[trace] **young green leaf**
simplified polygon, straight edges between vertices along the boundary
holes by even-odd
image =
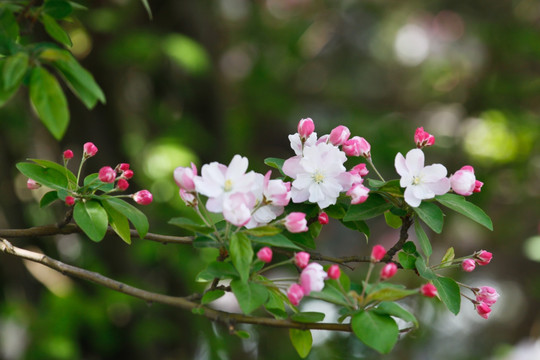
[[[366,222],[361,220],[355,221],[345,221],[341,220],[342,224],[348,228],[359,232],[364,234],[366,239],[366,241],[368,241],[370,234],[370,230]]]
[[[313,341],[311,332],[310,330],[290,329],[289,332],[290,339],[293,346],[301,358],[306,358],[311,350]]]
[[[414,227],[417,238],[420,244],[420,246],[425,256],[429,259],[432,253],[432,247],[429,239],[427,235],[421,225],[417,217],[415,217],[414,223]]]
[[[149,226],[148,220],[146,216],[139,210],[130,204],[118,198],[112,197],[105,197],[102,201],[106,202],[129,219],[129,220],[134,226],[138,233],[140,238],[144,238],[148,232]]]
[[[424,260],[420,255],[416,259],[416,268],[420,276],[427,280],[434,280],[438,277],[437,276],[430,268],[428,268]]]
[[[412,322],[417,328],[419,325],[418,321],[413,314],[403,308],[395,302],[381,302],[374,311],[379,314],[384,314],[397,317],[409,322]]]
[[[399,252],[398,255],[398,259],[400,264],[401,264],[404,269],[415,269],[416,267],[415,263],[416,261],[416,256],[403,252]]]
[[[284,174],[282,171],[282,167],[285,161],[284,159],[274,158],[266,158],[264,161],[265,164],[271,167],[278,169],[281,173],[283,176]]]
[[[455,256],[454,248],[452,247],[450,247],[446,252],[441,261],[441,267],[446,267],[451,265],[451,263]]]
[[[148,0],[141,0],[142,3],[144,7],[147,12],[150,19],[151,21],[152,19],[152,12],[148,2]]]
[[[315,312],[298,312],[300,313],[295,313],[291,315],[291,320],[297,322],[309,323],[312,322],[318,322],[323,321],[325,317],[325,313]]]
[[[420,218],[423,221],[434,231],[439,234],[441,233],[443,226],[444,219],[444,215],[440,208],[436,205],[429,202],[423,201],[419,207],[413,208],[415,212]]]
[[[419,292],[416,290],[401,289],[393,287],[384,287],[372,292],[367,295],[366,302],[377,301],[394,301],[399,300],[408,296],[413,295]]]
[[[66,176],[62,173],[54,169],[50,168],[43,167],[37,164],[21,162],[16,164],[17,169],[24,175],[29,178],[30,178],[43,185],[58,190],[67,188],[67,181]]]
[[[220,298],[225,295],[225,291],[221,290],[213,290],[206,292],[203,296],[200,303],[204,305],[210,303]]]
[[[69,170],[65,167],[64,166],[52,161],[40,159],[27,159],[43,167],[53,169],[63,174],[67,177],[69,181],[75,184],[76,182],[76,176]]]
[[[402,225],[402,221],[400,217],[395,215],[389,211],[386,211],[384,214],[385,220],[388,226],[389,226],[395,229],[399,229]]]
[[[45,207],[49,205],[53,202],[59,199],[58,194],[58,193],[55,189],[54,191],[50,191],[43,195],[43,197],[41,198],[39,206],[41,208]]]
[[[345,306],[351,306],[345,297],[345,295],[339,290],[333,286],[325,286],[322,291],[318,292],[312,291],[309,295],[310,297],[326,301],[332,303]]]
[[[266,237],[266,236],[270,237],[274,235],[276,235],[282,232],[284,230],[281,228],[279,228],[275,226],[270,225],[266,225],[264,226],[257,227],[255,228],[247,229],[243,231],[245,234],[254,236],[255,237]]]
[[[250,237],[251,241],[255,243],[274,247],[278,247],[296,250],[302,250],[302,248],[297,245],[290,240],[282,234],[277,234],[272,236],[261,236],[263,237],[252,236]]]
[[[441,204],[469,218],[482,225],[488,229],[493,231],[493,224],[490,218],[482,209],[475,205],[471,203],[466,201],[464,197],[459,195],[453,194],[446,194],[444,195],[436,196],[436,200]]]
[[[239,276],[238,272],[230,262],[222,262],[214,261],[209,264],[206,269],[202,270],[196,277],[196,282],[206,282],[214,280],[216,278],[220,279],[225,278],[238,278]]]
[[[97,200],[89,200],[87,201],[77,201],[75,204],[73,214],[73,218],[77,224],[91,240],[98,242],[102,240],[105,235],[107,230],[108,220],[107,212],[105,210]]]
[[[48,71],[41,67],[34,67],[31,73],[30,84],[30,99],[32,104],[36,110],[41,120],[54,137],[58,140],[62,138],[67,128],[69,121],[69,111],[67,105],[67,101],[63,92],[58,82],[55,77],[51,75]]]
[[[232,281],[230,285],[233,292],[238,302],[240,307],[245,314],[249,314],[250,313],[265,303],[268,297],[268,291],[265,286],[256,283],[250,282],[244,282],[238,279]]]
[[[109,219],[109,223],[112,228],[118,235],[122,240],[128,244],[131,244],[131,236],[130,229],[127,217],[110,205],[107,201],[103,201],[101,204],[106,211]]]
[[[238,271],[243,282],[247,282],[249,276],[249,272],[251,264],[253,257],[253,251],[250,240],[245,234],[239,233],[235,233],[232,237],[231,235],[229,250],[232,261],[235,267]]]
[[[0,9],[0,42],[5,42],[6,40],[10,40],[14,41],[19,35],[19,26],[17,21],[15,17],[11,11],[5,8]]]
[[[40,19],[46,31],[52,38],[61,43],[67,46],[71,47],[72,43],[70,38],[66,31],[60,26],[54,18],[44,13],[41,12]]]
[[[437,289],[437,291],[441,300],[453,314],[457,315],[460,310],[461,298],[459,285],[452,279],[447,277],[438,277],[433,279],[433,283]]]
[[[8,90],[19,86],[28,68],[29,56],[24,52],[19,52],[14,55],[7,57],[2,71],[3,79],[3,86],[5,90]]]
[[[391,208],[392,204],[386,201],[381,195],[375,194],[371,194],[368,198],[364,203],[355,205],[351,205],[347,213],[343,219],[343,221],[349,221],[366,220],[377,216],[382,214]]]
[[[351,325],[354,333],[358,338],[368,346],[383,354],[389,353],[397,342],[399,333],[399,329],[395,321],[388,315],[380,314],[374,311],[361,311],[352,317]]]

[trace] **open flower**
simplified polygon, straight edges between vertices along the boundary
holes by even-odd
[[[400,186],[406,188],[404,195],[405,200],[411,207],[418,207],[422,200],[434,198],[437,195],[442,195],[448,192],[450,188],[450,180],[446,178],[447,172],[446,168],[440,164],[435,164],[424,167],[425,156],[421,149],[413,149],[407,153],[406,158],[400,153],[397,154],[395,160],[395,167],[397,172],[401,177]]]
[[[313,291],[321,291],[324,287],[324,281],[327,277],[327,274],[319,263],[313,263],[309,264],[301,273],[300,278],[300,284],[302,288],[305,295],[309,295]]]

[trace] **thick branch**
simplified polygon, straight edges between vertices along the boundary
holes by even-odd
[[[400,251],[408,238],[408,231],[413,221],[412,217],[409,215],[405,215],[407,216],[402,217],[402,225],[400,231],[400,238],[393,247],[388,250],[385,256],[382,261],[386,262],[390,261],[397,252]]]
[[[191,310],[198,308],[205,310],[202,315],[213,321],[220,322],[225,324],[230,327],[237,323],[255,324],[284,328],[322,330],[341,331],[352,332],[350,324],[326,323],[300,323],[287,320],[281,320],[272,318],[249,316],[241,314],[236,314],[220,311],[203,306],[189,299],[196,297],[175,297],[146,291],[109,278],[97,273],[63,263],[46,255],[30,251],[20,248],[14,246],[5,239],[1,239],[0,246],[0,251],[9,254],[45,265],[62,273],[98,284],[119,292],[151,302],[160,303],[180,308],[186,310]]]

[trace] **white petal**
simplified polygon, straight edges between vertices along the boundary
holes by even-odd
[[[309,187],[309,192],[310,196],[309,197],[309,201],[313,203],[319,202],[325,198],[324,194],[321,188],[321,185],[317,184],[313,184],[313,185]]]
[[[447,170],[443,165],[439,164],[432,164],[434,165],[426,166],[422,171],[422,175],[421,175],[423,183],[424,182],[434,182],[438,181],[442,178],[445,178],[447,174]]]
[[[439,180],[439,181],[427,184],[426,184],[431,190],[436,195],[442,195],[447,193],[450,189],[450,180],[447,178],[443,178]]]
[[[300,203],[304,202],[308,200],[310,195],[309,190],[309,188],[299,189],[292,187],[291,190],[291,200],[295,203]]]
[[[234,179],[232,180],[238,179],[244,175],[248,167],[248,159],[239,155],[235,155],[231,161],[228,168],[227,169],[226,178],[229,179]]]
[[[413,207],[417,207],[420,205],[421,201],[421,199],[418,199],[414,194],[411,186],[407,187],[404,193],[404,198],[407,203],[411,206]]]
[[[406,164],[406,160],[405,159],[401,153],[398,153],[395,158],[395,167],[398,174],[403,177],[403,176],[407,176],[409,173],[409,171]],[[406,186],[402,185],[400,186],[404,187]]]
[[[300,164],[301,156],[295,156],[286,160],[283,165],[282,169],[284,173],[285,174],[290,177],[294,179],[296,179],[297,176],[299,172],[304,172],[303,168]]]
[[[430,199],[434,197],[435,195],[433,191],[424,183],[422,183],[412,187],[413,192],[414,196],[420,199]]]
[[[312,184],[314,183],[311,175],[307,173],[300,173],[302,174],[298,174],[297,178],[292,184],[293,187],[298,189],[302,189],[307,188]]]
[[[415,175],[420,174],[420,173],[424,167],[424,163],[425,159],[424,154],[421,149],[412,149],[407,153],[406,158],[406,165],[408,169],[410,174]]]

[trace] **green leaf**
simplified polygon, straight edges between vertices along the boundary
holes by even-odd
[[[122,240],[128,244],[131,244],[131,236],[130,229],[127,217],[110,205],[107,201],[104,201],[101,203],[108,215],[109,223],[111,227]]]
[[[230,285],[233,292],[236,297],[242,311],[246,314],[250,313],[257,308],[265,303],[268,297],[268,291],[265,286],[256,283],[250,282],[245,282],[237,279],[232,281]]]
[[[246,331],[238,330],[234,332],[234,336],[235,335],[243,339],[248,339],[250,338],[250,334]]]
[[[89,189],[96,190],[98,189],[104,192],[106,192],[110,191],[114,189],[114,183],[105,183],[100,180],[99,179],[99,174],[97,173],[93,173],[86,176],[83,181],[83,185]]]
[[[281,234],[277,234],[272,236],[255,237],[250,237],[251,241],[255,243],[261,244],[274,247],[278,247],[296,250],[302,250],[302,248],[298,246],[290,240],[285,236]]]
[[[39,203],[40,209],[49,205],[53,202],[59,199],[58,194],[58,193],[55,189],[54,191],[50,191],[43,195],[40,201],[40,205]]]
[[[490,218],[482,209],[475,205],[469,202],[462,196],[454,194],[446,194],[444,195],[436,196],[436,200],[441,204],[469,218],[482,225],[488,229],[493,231],[493,224]]]
[[[30,86],[30,100],[41,120],[54,137],[58,140],[62,138],[67,128],[69,121],[69,112],[66,99],[62,90],[58,82],[55,77],[51,75],[48,71],[41,67],[36,67],[31,71]]]
[[[64,0],[49,0],[45,2],[43,7],[43,11],[47,14],[56,19],[62,19],[68,16],[73,12],[73,8],[69,2]]]
[[[238,278],[239,276],[238,272],[230,262],[222,262],[214,261],[209,264],[206,269],[203,270],[197,275],[196,280],[198,282],[205,282],[212,281],[216,278],[220,279],[225,278]]]
[[[37,164],[20,162],[16,164],[17,169],[24,175],[29,178],[30,178],[43,185],[58,190],[67,188],[67,180],[65,175],[54,169],[50,168],[46,168],[41,166]]]
[[[18,88],[19,87],[15,87],[13,88],[8,90],[4,90],[2,86],[0,86],[0,107],[2,106],[10,100],[13,95],[17,92]]]
[[[377,189],[385,185],[387,183],[384,181],[378,180],[369,178],[368,181],[369,186],[372,188]]]
[[[341,220],[343,225],[350,229],[357,231],[364,234],[366,238],[366,242],[369,238],[370,234],[370,230],[366,222],[361,220],[357,221],[345,221]]]
[[[415,263],[416,261],[416,256],[403,252],[399,252],[398,255],[398,259],[400,264],[401,264],[404,269],[415,269],[416,267]]]
[[[345,221],[349,221],[366,220],[377,216],[382,214],[391,208],[392,204],[388,202],[381,196],[377,194],[371,194],[368,198],[364,203],[355,205],[351,205],[347,213],[343,219]]]
[[[421,256],[420,256],[416,258],[416,263],[415,263],[417,271],[418,271],[419,275],[425,279],[429,280],[433,280],[437,278],[437,275],[429,268],[427,266],[424,260]]]
[[[417,251],[416,246],[413,241],[406,241],[402,248],[404,252],[408,254],[415,255]]]
[[[427,235],[421,225],[418,219],[415,217],[414,223],[414,227],[417,238],[420,244],[420,246],[425,256],[428,258],[431,256],[432,252],[432,247],[429,239]]]
[[[332,286],[325,286],[322,291],[318,292],[312,291],[309,295],[310,297],[326,301],[332,303],[345,306],[350,306],[350,305],[342,292],[336,288]]]
[[[306,358],[310,352],[313,342],[312,335],[310,330],[289,329],[289,336],[292,344],[295,349],[301,358]]]
[[[343,204],[339,203],[332,205],[324,209],[328,216],[337,219],[341,219],[346,215],[347,209]]]
[[[447,277],[438,277],[433,279],[433,283],[437,289],[437,291],[441,300],[453,314],[457,315],[460,310],[461,298],[459,285],[452,279]]]
[[[62,165],[58,164],[58,163],[46,160],[38,159],[27,159],[37,164],[46,168],[51,168],[65,175],[69,180],[71,182],[75,184],[76,182],[76,177],[72,172]]]
[[[139,210],[130,204],[118,198],[112,197],[106,197],[103,201],[107,202],[110,205],[129,219],[129,221],[133,224],[139,235],[141,239],[145,237],[148,232],[149,226],[148,220],[146,216]]]
[[[305,323],[318,322],[323,321],[325,317],[325,313],[315,312],[298,312],[300,313],[295,313],[291,315],[291,319],[292,321]]]
[[[274,226],[268,225],[264,225],[266,226],[255,227],[257,228],[248,229],[244,230],[243,233],[257,237],[272,236],[280,233],[284,230],[282,229]]]
[[[433,203],[423,201],[417,208],[413,208],[415,212],[420,218],[422,220],[434,231],[439,234],[441,233],[443,226],[444,217],[443,213],[439,207]]]
[[[288,318],[288,314],[286,312],[284,303],[288,300],[286,296],[277,289],[272,288],[268,288],[269,296],[267,301],[265,305],[266,310],[270,312],[275,317],[280,319],[284,319]]]
[[[366,302],[377,301],[395,301],[418,293],[418,290],[398,289],[400,288],[390,287],[384,287],[372,292],[368,294],[366,298]]]
[[[202,235],[204,236],[198,236],[194,239],[193,240],[193,247],[196,248],[206,248],[210,247],[215,248],[219,248],[222,246],[220,242],[217,241],[214,237],[210,236]]]
[[[240,233],[236,233],[231,236],[229,250],[232,261],[235,267],[238,271],[243,282],[247,282],[249,277],[250,267],[253,257],[253,251],[250,240],[245,234]]]
[[[412,323],[417,327],[419,326],[418,320],[416,318],[413,314],[403,308],[395,302],[381,302],[374,311],[379,314],[384,314],[397,317]]]
[[[313,237],[310,233],[310,231],[299,233],[291,233],[287,231],[282,232],[287,238],[293,242],[312,249],[315,249],[315,243]]]
[[[91,240],[98,242],[102,240],[105,235],[107,230],[108,220],[107,212],[105,210],[97,200],[90,200],[88,201],[77,201],[75,204],[73,214],[73,218],[77,224]]]
[[[264,161],[265,164],[269,166],[277,169],[280,171],[282,175],[285,175],[282,170],[283,165],[285,161],[284,159],[269,157],[271,158],[266,158]]]
[[[59,42],[67,46],[71,47],[72,43],[70,38],[66,31],[60,26],[54,18],[44,13],[41,12],[40,19],[45,28],[46,32],[54,39]]]
[[[401,188],[400,184],[400,180],[392,180],[387,182],[377,190],[382,191],[392,195],[396,197],[403,197],[404,191],[405,190]]]
[[[14,55],[7,57],[2,71],[3,79],[3,84],[5,91],[19,86],[28,68],[29,56],[24,52],[19,52]]]
[[[454,247],[450,247],[446,252],[441,261],[441,268],[450,266],[452,261],[455,257]]]
[[[398,339],[399,329],[395,321],[388,315],[383,315],[373,311],[361,311],[352,317],[351,324],[353,331],[358,338],[368,346],[383,354],[389,353],[392,350]]]
[[[395,215],[389,211],[386,211],[384,214],[387,225],[395,229],[399,229],[402,225],[402,221],[400,217]]]
[[[204,305],[210,303],[220,298],[225,295],[225,291],[221,290],[213,290],[206,292],[203,296],[200,303]]]
[[[19,35],[19,28],[18,23],[15,17],[12,12],[5,8],[0,10],[0,41],[4,39],[10,39],[14,41]]]
[[[172,218],[168,223],[179,227],[195,233],[208,234],[212,233],[214,230],[202,223],[196,222],[188,218],[180,217]]]

